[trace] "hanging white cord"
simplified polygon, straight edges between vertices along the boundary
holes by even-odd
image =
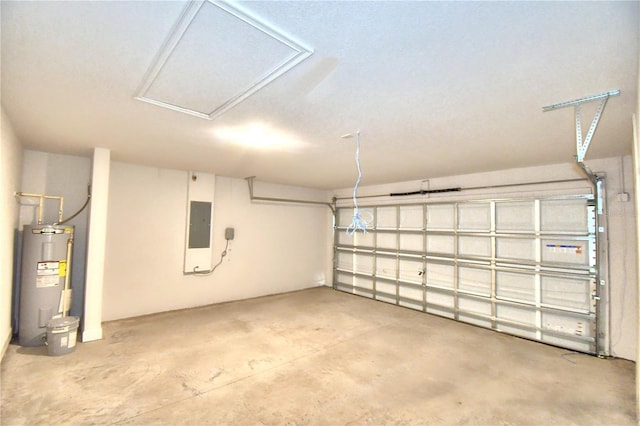
[[[360,131],[358,130],[356,134],[356,152],[355,159],[357,167],[358,173],[358,177],[354,186],[353,195],[354,209],[354,215],[351,224],[347,227],[346,232],[347,236],[352,236],[356,231],[360,230],[364,233],[366,233],[367,228],[370,224],[369,221],[364,220],[360,214],[359,208],[357,202],[357,189],[361,180],[362,176],[360,161]]]

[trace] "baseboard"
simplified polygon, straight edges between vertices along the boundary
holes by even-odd
[[[2,349],[0,354],[0,358],[1,360],[4,356],[7,350],[12,338],[12,331],[11,327],[9,327],[4,334],[5,334],[3,338],[2,339]]]
[[[81,339],[83,343],[93,341],[100,340],[103,338],[102,329],[101,327],[92,329],[82,331],[82,339]]]

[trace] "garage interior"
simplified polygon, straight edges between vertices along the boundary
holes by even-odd
[[[345,424],[349,423],[506,424],[637,424],[638,414],[638,240],[640,2],[236,2],[199,0],[192,2],[1,2],[2,214],[0,258],[1,424]],[[63,339],[70,351],[52,356],[52,336],[45,323],[57,317],[79,319],[77,334]],[[60,260],[44,242],[32,263],[29,240],[59,228],[67,256]],[[53,309],[35,298],[56,293]],[[27,327],[38,322],[35,338],[26,342]]]

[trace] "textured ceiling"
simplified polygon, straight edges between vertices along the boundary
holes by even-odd
[[[322,188],[338,188],[353,185],[355,141],[339,136],[361,130],[363,185],[571,161],[576,151],[572,108],[542,113],[543,106],[620,88],[622,95],[610,98],[586,159],[630,153],[638,80],[639,2],[380,2],[251,1],[236,5],[260,21],[314,51],[310,57],[211,121],[134,99],[186,8],[185,2],[81,2],[19,2],[1,1],[1,94],[3,106],[25,148],[88,156],[94,146],[110,148],[114,160],[240,177],[256,175],[259,180]],[[170,66],[154,81],[159,94],[204,110],[264,77],[284,51],[282,45],[254,38],[255,34],[227,22],[223,25],[204,19],[197,36],[189,39],[189,48],[170,56]],[[583,108],[583,117],[589,124],[597,102]]]
[[[228,3],[219,1],[199,1],[190,3],[150,68],[137,99],[210,120],[216,118],[310,56],[312,52],[274,29]]]

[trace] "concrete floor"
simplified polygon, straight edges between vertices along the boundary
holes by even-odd
[[[292,293],[144,317],[104,323],[104,340],[79,345],[73,353],[58,357],[47,357],[45,348],[22,348],[11,344],[1,364],[1,424],[27,424],[243,424],[564,424],[635,424],[634,363],[615,359],[605,360],[504,335],[494,332],[321,287]]]

